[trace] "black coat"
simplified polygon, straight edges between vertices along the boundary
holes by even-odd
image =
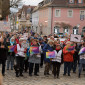
[[[8,49],[6,45],[5,46],[4,44],[5,48],[1,48],[1,41],[0,44],[0,60],[2,61],[7,59]]]

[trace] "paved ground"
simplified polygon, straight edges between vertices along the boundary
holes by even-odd
[[[75,74],[71,73],[71,77],[65,76],[63,76],[63,65],[61,68],[60,79],[54,79],[53,75],[48,76],[50,77],[45,77],[43,74],[44,69],[42,68],[41,67],[39,75],[41,76],[37,77],[34,76],[30,77],[29,78],[28,73],[23,73],[24,75],[24,77],[22,77],[16,78],[15,76],[15,72],[11,70],[7,71],[9,70],[6,70],[6,74],[4,78],[3,85],[85,85],[85,80],[84,71],[82,74],[80,80],[78,77],[77,73]],[[0,65],[0,69],[1,71],[1,67]]]

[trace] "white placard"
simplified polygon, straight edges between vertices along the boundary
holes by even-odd
[[[8,21],[0,21],[0,31],[6,31],[10,32],[11,31],[10,26],[10,22]]]
[[[23,38],[28,39],[28,33],[24,33]]]
[[[75,42],[81,42],[81,35],[71,34],[70,39],[70,41]]]

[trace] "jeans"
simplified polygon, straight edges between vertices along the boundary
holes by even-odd
[[[2,74],[6,73],[5,72],[5,68],[6,60],[0,60],[0,64],[2,64]]]
[[[73,72],[76,72],[77,62],[77,60],[73,62]]]
[[[29,74],[32,74],[33,72],[34,63],[29,63]],[[39,68],[39,64],[35,64],[34,73],[35,76],[38,72]]]
[[[64,74],[66,75],[67,72],[68,74],[69,76],[70,74],[72,64],[72,62],[64,62]]]
[[[13,69],[14,63],[14,56],[8,56],[7,63],[7,68],[8,70],[11,62],[11,69]]]

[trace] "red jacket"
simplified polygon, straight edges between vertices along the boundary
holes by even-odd
[[[19,41],[16,37],[15,42],[16,40],[16,44],[19,44]]]
[[[63,56],[64,62],[73,62],[73,58],[74,50],[69,52],[66,50],[66,45],[63,50]]]

